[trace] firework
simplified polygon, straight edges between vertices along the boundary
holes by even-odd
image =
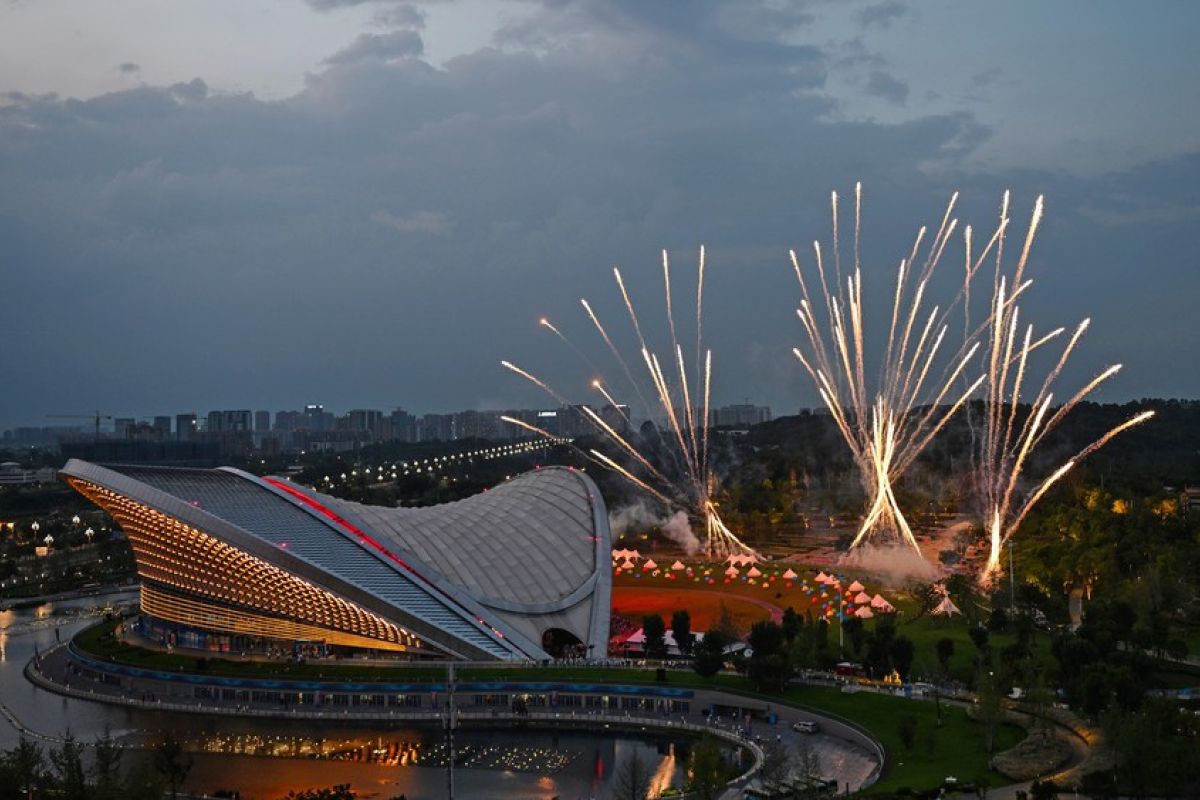
[[[1027,486],[1023,473],[1033,450],[1075,406],[1122,368],[1120,364],[1106,368],[1052,413],[1052,387],[1091,321],[1086,319],[1076,327],[1052,369],[1048,372],[1020,420],[1030,352],[1064,332],[1061,327],[1035,340],[1033,325],[1026,325],[1019,344],[1019,306],[1005,302],[1007,277],[1001,273],[1004,230],[1008,206],[1007,194],[1000,210],[1002,220],[993,281],[994,293],[988,335],[989,355],[985,377],[982,434],[977,440],[976,482],[989,543],[989,554],[980,581],[989,584],[999,572],[1002,547],[1010,540],[1034,505],[1083,458],[1100,448],[1118,434],[1153,417],[1153,410],[1139,413],[1105,433],[1040,481]],[[1037,198],[1023,248],[1014,271],[1014,282],[1021,281],[1043,211],[1043,198]]]
[[[833,226],[833,285],[820,243],[812,244],[817,282],[812,293],[796,251],[789,253],[802,295],[797,313],[806,336],[805,347],[792,350],[813,380],[821,398],[849,448],[868,499],[864,516],[850,549],[867,544],[899,544],[920,553],[919,546],[895,496],[893,485],[984,381],[985,375],[968,375],[972,361],[980,346],[981,330],[966,329],[957,350],[946,344],[947,318],[955,304],[969,302],[970,285],[985,257],[1002,242],[1002,231],[998,230],[976,261],[969,255],[962,288],[946,308],[935,305],[927,309],[930,281],[958,224],[952,216],[957,197],[952,195],[933,240],[922,250],[928,229],[921,227],[908,256],[900,261],[895,282],[891,316],[879,374],[875,381],[868,378],[862,297],[863,283],[859,253],[862,196],[860,183],[855,190],[853,269],[843,282],[840,252],[837,192],[831,194]],[[1000,302],[1006,310],[1029,284],[1020,283],[1010,297]]]
[[[705,555],[719,559],[734,553],[754,553],[721,521],[714,496],[718,482],[711,463],[709,417],[712,377],[712,352],[703,346],[702,327],[705,250],[701,247],[697,272],[695,351],[693,371],[689,377],[684,351],[677,336],[668,252],[661,253],[667,322],[670,336],[670,355],[662,359],[648,346],[635,308],[619,269],[614,269],[615,280],[639,347],[640,366],[635,370],[617,347],[592,305],[584,298],[580,301],[586,315],[620,368],[628,387],[651,413],[665,418],[665,431],[653,424],[653,432],[673,463],[670,467],[657,465],[632,442],[587,405],[579,407],[580,413],[597,434],[621,455],[629,466],[619,463],[614,456],[592,448],[583,455],[616,474],[670,508],[681,509],[703,523]],[[631,421],[610,385],[601,377],[591,379],[590,385],[629,425]],[[533,374],[505,360],[501,365],[539,387],[563,406],[569,405],[563,395]],[[561,339],[595,375],[599,373],[585,353],[545,318],[538,323]],[[507,421],[540,436],[555,439],[549,432],[506,416]]]

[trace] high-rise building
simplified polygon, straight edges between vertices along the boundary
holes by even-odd
[[[269,411],[265,410],[259,410],[254,412],[254,430],[257,432],[268,432],[271,428],[271,415]]]
[[[710,424],[715,427],[728,427],[743,428],[762,423],[771,421],[772,415],[769,407],[746,404],[734,404],[713,409],[710,413]]]
[[[114,434],[115,438],[122,439],[127,437],[130,429],[135,425],[135,418],[116,418],[114,421]]]
[[[417,442],[417,418],[400,407],[391,413],[391,437],[402,442]]]
[[[381,438],[383,416],[382,411],[366,409],[356,409],[350,411],[348,415],[348,429],[357,433],[365,433],[376,439]]]
[[[248,410],[223,410],[221,411],[210,411],[207,418],[208,422],[206,433],[250,432],[253,430],[252,423],[252,412]]]
[[[156,432],[156,436],[159,440],[164,441],[171,438],[171,417],[167,415],[154,416],[153,427]]]
[[[304,413],[305,421],[304,428],[311,431],[322,431],[327,430],[333,426],[327,423],[327,416],[322,405],[318,404],[309,404],[305,406]]]
[[[298,411],[280,410],[275,413],[274,426],[274,430],[286,432],[290,432],[302,429],[306,418],[303,412]]]
[[[180,441],[190,441],[196,438],[198,431],[198,419],[195,413],[176,414],[175,438]]]

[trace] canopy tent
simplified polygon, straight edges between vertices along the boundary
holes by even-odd
[[[671,565],[670,569],[674,571],[678,571],[686,569],[685,565],[681,561],[677,560]]]
[[[725,571],[724,575],[731,577],[735,577],[739,575],[739,572],[736,567],[730,566]]]
[[[863,584],[857,580],[856,580],[848,587],[847,591],[851,593],[860,593],[865,591],[865,588]]]
[[[890,603],[879,594],[878,593],[870,600],[871,607],[878,610],[890,607]]]
[[[783,573],[782,577],[786,580],[794,580],[799,576],[790,568]]]
[[[948,617],[952,617],[955,613],[961,613],[960,609],[952,602],[948,595],[945,595],[932,612],[934,615],[944,614]]]
[[[826,583],[829,577],[822,571],[820,571],[815,579],[815,581],[822,584]]]
[[[863,605],[854,612],[855,616],[861,619],[873,618],[874,614],[870,608]]]
[[[870,605],[872,599],[870,595],[861,591],[852,599],[856,604],[863,605]]]
[[[622,559],[627,560],[641,558],[640,554],[637,550],[629,549],[614,549],[612,552],[613,561],[622,560]]]
[[[756,578],[761,576],[763,573],[756,567],[752,566],[747,572],[747,576]]]
[[[757,562],[757,558],[752,554],[731,554],[726,561],[728,563],[732,566],[744,566],[753,564]]]
[[[657,569],[657,564],[652,559],[648,559],[643,566],[643,570],[648,571]]]
[[[627,560],[619,566],[619,569],[624,570],[630,570],[634,569],[634,562],[631,560]]]

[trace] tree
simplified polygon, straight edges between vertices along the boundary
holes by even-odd
[[[94,746],[94,757],[90,772],[93,780],[93,797],[97,800],[123,800],[126,791],[122,785],[120,769],[123,751],[112,739],[107,729],[102,737],[97,737]]]
[[[16,747],[4,754],[3,760],[6,771],[14,782],[18,792],[30,800],[34,797],[34,792],[42,781],[45,770],[45,757],[40,747],[22,736]]]
[[[855,616],[852,616],[842,622],[844,634],[849,638],[852,650],[857,658],[861,653],[866,636],[866,630],[862,619]]]
[[[763,747],[763,762],[759,773],[765,784],[778,784],[786,780],[790,771],[789,755],[785,746],[778,740],[769,740]]]
[[[49,755],[52,768],[53,783],[60,797],[64,800],[90,800],[93,795],[88,783],[83,761],[83,746],[68,729],[60,746],[51,750]]]
[[[725,661],[725,650],[729,643],[724,633],[715,628],[708,631],[704,636],[696,649],[696,653],[693,665],[694,670],[702,677],[711,677],[723,669]]]
[[[793,607],[790,606],[784,611],[781,625],[785,639],[789,646],[794,643],[803,625],[803,618],[798,615]]]
[[[193,765],[193,759],[184,753],[181,743],[169,733],[163,741],[154,748],[153,757],[153,767],[161,775],[168,786],[172,800],[176,800],[179,788],[186,779]]]
[[[950,663],[955,651],[955,644],[954,640],[948,637],[943,637],[936,642],[936,656],[942,672],[943,676],[948,676],[950,668]]]
[[[914,657],[915,647],[911,639],[903,635],[895,637],[889,648],[889,653],[893,667],[898,672],[902,679],[907,680]]]
[[[672,616],[671,628],[674,639],[681,653],[689,656],[693,650],[694,637],[691,631],[691,623],[689,611],[682,609],[674,612]]]
[[[667,651],[665,639],[665,624],[661,616],[657,614],[643,616],[643,632],[645,637],[644,650],[647,657],[653,659],[664,659]]]
[[[652,773],[638,753],[635,751],[623,762],[614,779],[612,800],[645,800],[650,784]]]
[[[821,769],[819,759],[816,752],[812,747],[807,737],[802,737],[796,747],[796,758],[794,763],[793,774],[806,788],[813,788],[815,784],[821,777]]]
[[[977,680],[976,698],[978,702],[977,709],[979,721],[984,725],[985,731],[986,750],[989,757],[994,754],[996,731],[1003,715],[1002,699],[997,687],[994,674],[989,668],[981,667]]]
[[[782,629],[779,625],[768,619],[754,624],[748,638],[748,644],[751,649],[751,654],[747,668],[748,677],[760,688],[768,688],[781,691],[790,677],[790,666],[784,648],[785,641]]]
[[[716,800],[721,794],[728,779],[729,769],[725,762],[720,746],[715,737],[706,734],[692,749],[690,775],[686,788],[689,795],[701,800]]]

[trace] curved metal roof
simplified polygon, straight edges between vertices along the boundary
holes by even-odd
[[[607,645],[610,583],[607,561],[609,538],[606,510],[598,491],[586,474],[555,466],[522,475],[487,492],[454,503],[416,509],[374,507],[340,500],[278,478],[261,478],[229,468],[211,470],[116,465],[104,467],[72,459],[62,471],[63,475],[92,481],[207,530],[229,530],[269,545],[261,550],[280,566],[309,578],[326,573],[332,592],[366,594],[393,619],[450,653],[473,658],[544,658],[539,634],[548,627],[565,627],[599,652]]]

